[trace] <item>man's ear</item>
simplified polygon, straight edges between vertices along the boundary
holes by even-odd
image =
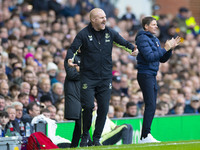
[[[144,27],[146,31],[147,29],[148,31],[148,25],[146,23]]]
[[[91,20],[91,22],[95,22],[95,18],[93,17]]]

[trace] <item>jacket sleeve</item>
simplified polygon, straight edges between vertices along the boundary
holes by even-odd
[[[138,51],[139,49],[139,53],[141,53],[141,54],[147,62],[151,62],[160,61],[160,59],[166,52],[167,51],[163,48],[162,48],[159,46],[156,51],[153,51],[151,46],[150,45],[148,41],[148,37],[144,35],[140,35],[142,36],[138,36],[136,40]]]
[[[172,54],[172,50],[167,51],[160,59],[160,62],[163,63],[164,63],[170,58]]]
[[[134,48],[135,48],[133,44],[132,44],[128,41],[123,38],[119,33],[113,30],[112,31],[112,32],[114,36],[113,40],[113,44],[114,44],[118,47],[123,49],[131,54],[134,50]]]
[[[77,53],[78,49],[82,46],[82,36],[81,38],[82,33],[81,35],[82,32],[80,31],[76,36],[73,41],[69,49],[67,49],[72,51],[72,53],[70,53],[69,58],[74,58]]]
[[[69,67],[68,64],[68,59],[72,58],[71,57],[72,54],[73,56],[73,52],[69,49],[67,53],[67,55],[65,59],[64,64],[65,70],[67,75],[66,76],[67,79],[76,81],[79,80],[80,80],[80,73],[75,69],[77,68]]]

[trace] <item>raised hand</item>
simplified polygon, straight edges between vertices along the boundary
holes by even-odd
[[[172,45],[172,44],[171,40],[167,40],[164,47],[166,50],[167,51],[171,49]]]
[[[174,40],[175,40],[175,44],[174,47],[178,46],[181,42],[181,37],[177,36]]]
[[[181,39],[182,38],[178,36],[174,39],[173,37],[170,41],[171,43],[171,48],[174,48],[180,44]]]
[[[167,51],[174,48],[180,44],[181,42],[181,37],[178,36],[174,39],[173,37],[171,40],[167,40],[165,44],[165,48]]]

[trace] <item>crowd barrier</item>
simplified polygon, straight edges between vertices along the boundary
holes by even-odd
[[[174,116],[155,117],[152,123],[151,134],[157,139],[161,141],[172,141],[193,140],[200,140],[200,115],[184,115],[178,116],[172,115]],[[142,127],[142,120],[141,116],[136,118],[128,118],[116,119],[112,119],[117,125],[126,124],[131,124],[133,127],[133,143],[137,143],[140,137],[140,135]],[[73,121],[69,121],[67,122],[63,122],[57,123],[57,127],[56,134],[71,141],[74,128],[74,123]],[[121,142],[117,143],[120,144],[120,143]]]

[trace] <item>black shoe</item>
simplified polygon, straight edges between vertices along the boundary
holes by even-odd
[[[100,140],[94,140],[93,143],[94,146],[101,146],[102,144],[98,141]]]
[[[88,146],[93,146],[93,143],[90,139],[88,142]]]
[[[87,147],[88,146],[88,142],[87,138],[81,138],[80,147]]]

